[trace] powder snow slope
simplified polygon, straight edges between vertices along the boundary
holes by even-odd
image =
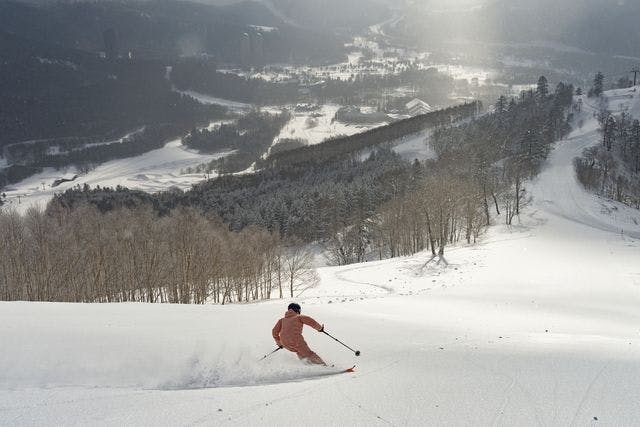
[[[478,245],[450,248],[445,261],[431,260],[428,254],[349,266],[320,268],[321,285],[302,294],[303,312],[325,324],[327,331],[363,353],[359,358],[321,334],[306,330],[307,341],[322,357],[342,368],[358,363],[357,373],[325,376],[329,369],[301,365],[293,355],[281,351],[258,363],[258,359],[275,347],[269,331],[289,301],[227,306],[103,305],[0,303],[0,425],[353,425],[364,426],[485,425],[574,425],[637,426],[640,419],[640,241],[633,237],[640,230],[631,219],[639,213],[584,193],[573,177],[572,157],[597,140],[591,115],[586,114],[587,122],[553,150],[546,168],[528,189],[535,198],[516,227],[493,226]],[[624,103],[632,109],[639,103],[636,93]]]
[[[531,188],[537,205],[550,213],[599,229],[640,238],[640,212],[624,205],[593,196],[578,183],[572,164],[573,159],[580,156],[585,149],[601,143],[601,136],[598,122],[595,118],[596,108],[591,105],[591,101],[585,98],[583,117],[585,121],[584,125],[572,133],[566,140],[558,142],[553,155],[550,159],[545,171]],[[640,118],[640,105],[638,88],[612,90],[606,93],[610,110],[616,115],[626,111],[636,118]]]

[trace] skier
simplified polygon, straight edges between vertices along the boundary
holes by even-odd
[[[290,303],[284,318],[278,320],[272,331],[272,335],[276,342],[279,348],[285,348],[290,351],[296,353],[301,360],[305,360],[313,364],[317,364],[326,366],[326,363],[314,352],[309,348],[302,335],[303,324],[310,326],[320,332],[324,332],[324,325],[321,325],[309,316],[304,316],[300,314],[301,308],[299,304],[295,303]]]

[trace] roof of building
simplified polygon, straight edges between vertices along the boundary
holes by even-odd
[[[405,106],[407,110],[412,110],[417,108],[424,109],[428,111],[432,111],[432,107],[427,103],[417,98],[414,98],[414,99],[407,103]]]

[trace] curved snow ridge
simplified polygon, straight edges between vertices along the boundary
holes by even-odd
[[[486,244],[481,242],[478,246],[462,245],[449,248],[447,257],[434,257],[427,251],[412,256],[381,260],[339,267],[324,267],[317,270],[321,280],[321,285],[310,289],[302,295],[304,302],[312,305],[325,304],[356,303],[395,296],[404,297],[416,296],[464,284],[469,269],[482,268]],[[500,239],[509,240],[522,237],[505,236],[501,234]],[[488,243],[494,242],[489,238]],[[465,254],[460,258],[459,253]]]
[[[364,266],[356,267],[348,269],[344,269],[336,272],[335,277],[342,281],[352,283],[352,284],[369,286],[379,290],[385,291],[387,293],[391,294],[395,293],[395,289],[391,287],[380,284],[347,278],[345,275],[362,270],[370,268],[366,265]]]

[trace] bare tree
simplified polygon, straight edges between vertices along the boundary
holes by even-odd
[[[287,279],[291,299],[300,294],[306,290],[319,284],[319,278],[313,266],[313,254],[299,244],[294,244],[287,248],[284,264],[284,269]]]

